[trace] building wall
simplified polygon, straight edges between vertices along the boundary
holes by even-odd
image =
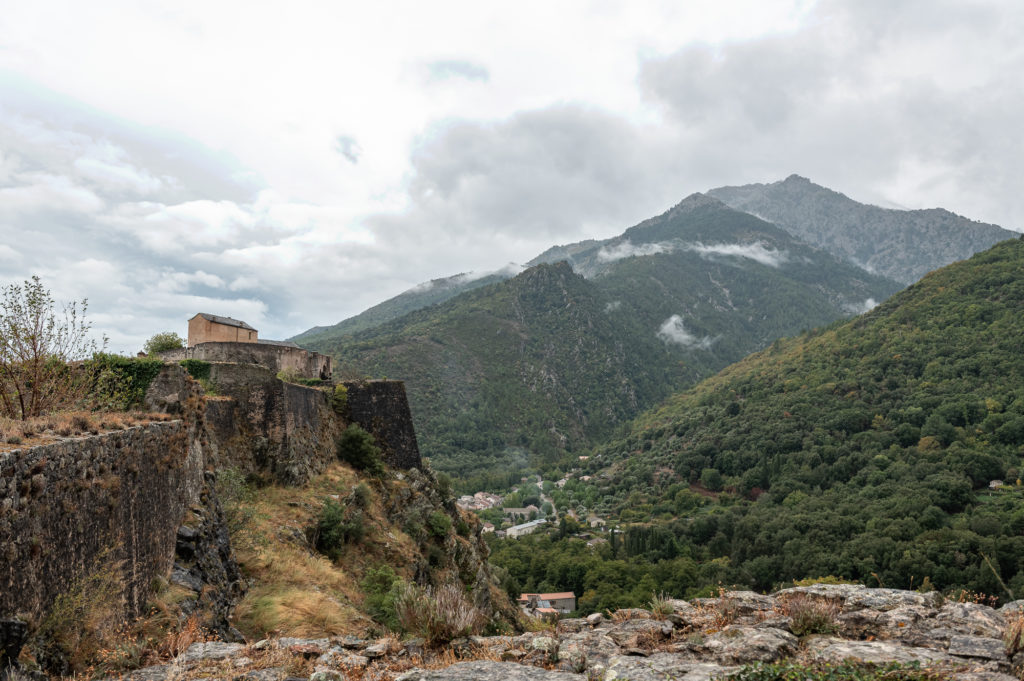
[[[176,361],[184,359],[197,359],[213,362],[225,362],[260,365],[275,373],[283,371],[304,378],[332,380],[332,362],[331,357],[303,349],[277,345],[245,342],[205,342],[193,346],[191,339],[188,348],[169,351],[159,354],[166,361]]]
[[[189,320],[187,345],[191,347],[201,343],[214,342],[256,343],[258,339],[258,332],[237,327],[215,323],[208,320],[198,315]]]
[[[576,609],[575,598],[570,599],[553,599],[549,600],[551,607],[564,613],[571,612]]]

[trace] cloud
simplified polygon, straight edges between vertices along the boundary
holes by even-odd
[[[848,303],[843,307],[846,311],[854,315],[858,315],[866,313],[870,311],[876,307],[879,303],[874,299],[870,297],[861,302],[855,303]]]
[[[425,64],[428,80],[441,81],[455,79],[486,82],[490,79],[490,73],[486,67],[466,60],[448,59],[429,62]]]
[[[629,257],[640,256],[647,256],[665,252],[671,252],[672,248],[672,244],[662,243],[646,243],[638,245],[633,245],[629,240],[625,240],[610,247],[606,246],[601,248],[597,254],[597,259],[601,262],[611,262]]]
[[[677,314],[671,316],[663,322],[656,335],[667,344],[677,344],[689,349],[709,350],[717,339],[707,336],[698,338],[685,329],[681,316]]]
[[[335,150],[353,164],[357,164],[362,153],[362,148],[353,137],[346,135],[341,135],[336,138]]]
[[[612,301],[607,303],[604,309],[605,312],[608,313],[616,311],[620,309],[622,304],[621,301]]]
[[[900,4],[825,0],[816,4],[801,25],[793,31],[716,44],[691,43],[641,62],[637,82],[642,94],[680,133],[683,144],[676,149],[705,174],[705,187],[778,179],[796,172],[862,200],[919,208],[939,205],[1012,228],[1024,227],[1024,195],[1009,188],[1017,183],[1019,159],[1024,157],[1024,139],[1004,132],[1024,116],[1024,83],[1014,76],[1024,67],[1024,58],[1014,49],[1024,28],[1024,7],[1010,11],[1001,3],[908,2]]]
[[[426,231],[428,236],[441,229],[448,236],[478,233],[485,226],[488,234],[502,233],[537,240],[539,253],[552,238],[570,237],[598,229],[611,230],[653,214],[676,198],[674,190],[649,181],[651,172],[663,172],[681,162],[652,130],[642,130],[607,112],[576,105],[561,105],[540,110],[520,113],[493,123],[451,120],[434,125],[417,143],[412,154],[413,177],[410,183],[408,208],[400,214],[378,216],[373,223],[385,233]]]
[[[745,244],[718,244],[706,245],[697,243],[681,246],[686,250],[694,251],[703,256],[719,256],[738,257],[750,259],[767,266],[777,268],[788,261],[788,252],[770,248],[761,243]]]

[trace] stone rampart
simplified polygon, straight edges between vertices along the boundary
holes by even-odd
[[[274,373],[281,372],[289,373],[301,378],[331,380],[332,376],[332,364],[331,357],[300,348],[266,343],[220,342],[206,342],[187,348],[163,352],[160,356],[166,361],[178,361],[184,359],[197,359],[212,362],[224,362],[244,364],[255,364],[265,367]]]
[[[288,383],[279,379],[271,369],[253,364],[211,363],[210,379],[218,395],[207,400],[207,424],[212,442],[211,463],[217,467],[234,467],[248,473],[266,472],[285,484],[301,484],[324,469],[336,457],[335,444],[345,424],[332,410],[329,390]]]
[[[58,595],[69,592],[89,576],[104,571],[123,587],[127,614],[139,614],[155,577],[168,575],[174,554],[176,532],[188,508],[199,499],[203,481],[203,455],[194,424],[180,420],[139,426],[109,433],[65,440],[57,443],[0,453],[0,617],[23,616],[38,620]]]
[[[404,385],[402,381],[370,380],[343,382],[347,390],[347,417],[365,430],[373,434],[384,451],[385,462],[392,467],[401,469],[422,468],[422,462]]]

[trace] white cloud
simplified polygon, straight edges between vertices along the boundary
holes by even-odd
[[[604,311],[607,313],[613,312],[619,310],[621,307],[621,301],[611,301],[606,304]]]
[[[859,303],[849,303],[843,307],[850,313],[856,315],[863,314],[870,311],[876,307],[879,303],[874,299],[870,297]]]
[[[705,350],[709,350],[717,339],[708,336],[700,337],[695,336],[686,330],[681,316],[677,314],[666,319],[660,327],[657,333],[657,337],[666,343],[678,344],[686,348]]]
[[[745,244],[714,244],[706,245],[697,243],[683,246],[686,250],[694,251],[704,256],[718,256],[737,257],[749,259],[770,267],[777,268],[789,260],[788,252],[770,248],[761,243]]]
[[[16,174],[17,186],[0,188],[0,215],[13,215],[24,216],[42,212],[64,212],[88,214],[98,213],[105,205],[104,201],[92,191],[75,183],[71,178],[47,173],[37,172]]]
[[[597,258],[600,262],[611,262],[629,257],[640,256],[648,256],[660,253],[672,251],[672,245],[665,243],[646,243],[637,245],[633,245],[629,240],[625,240],[610,247],[605,246],[598,251]]]

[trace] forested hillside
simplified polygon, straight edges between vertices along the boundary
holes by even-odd
[[[1024,594],[1024,491],[1019,484],[1024,448],[1024,240],[1016,239],[933,273],[869,313],[848,322],[775,343],[637,419],[629,435],[597,450],[588,462],[592,483],[570,481],[558,502],[573,507],[583,498],[622,524],[621,547],[583,554],[568,574],[552,573],[579,540],[538,537],[499,547],[494,558],[528,589],[570,580],[594,604],[630,602],[641,594],[634,585],[647,574],[696,591],[720,581],[764,590],[789,579],[833,575],[869,584],[905,588],[928,582],[938,588],[963,587],[1006,598]],[[630,559],[630,580],[608,579],[614,557]],[[994,479],[1005,485],[990,490]]]
[[[466,476],[478,470],[504,470],[519,463],[542,467],[575,458],[572,453],[606,439],[644,408],[782,336],[829,322],[897,290],[898,284],[869,274],[797,241],[778,228],[698,194],[616,238],[579,251],[573,262],[592,276],[586,279],[563,262],[536,266],[514,278],[469,292],[360,332],[309,340],[308,347],[334,355],[340,370],[405,380],[423,447],[438,469]]]

